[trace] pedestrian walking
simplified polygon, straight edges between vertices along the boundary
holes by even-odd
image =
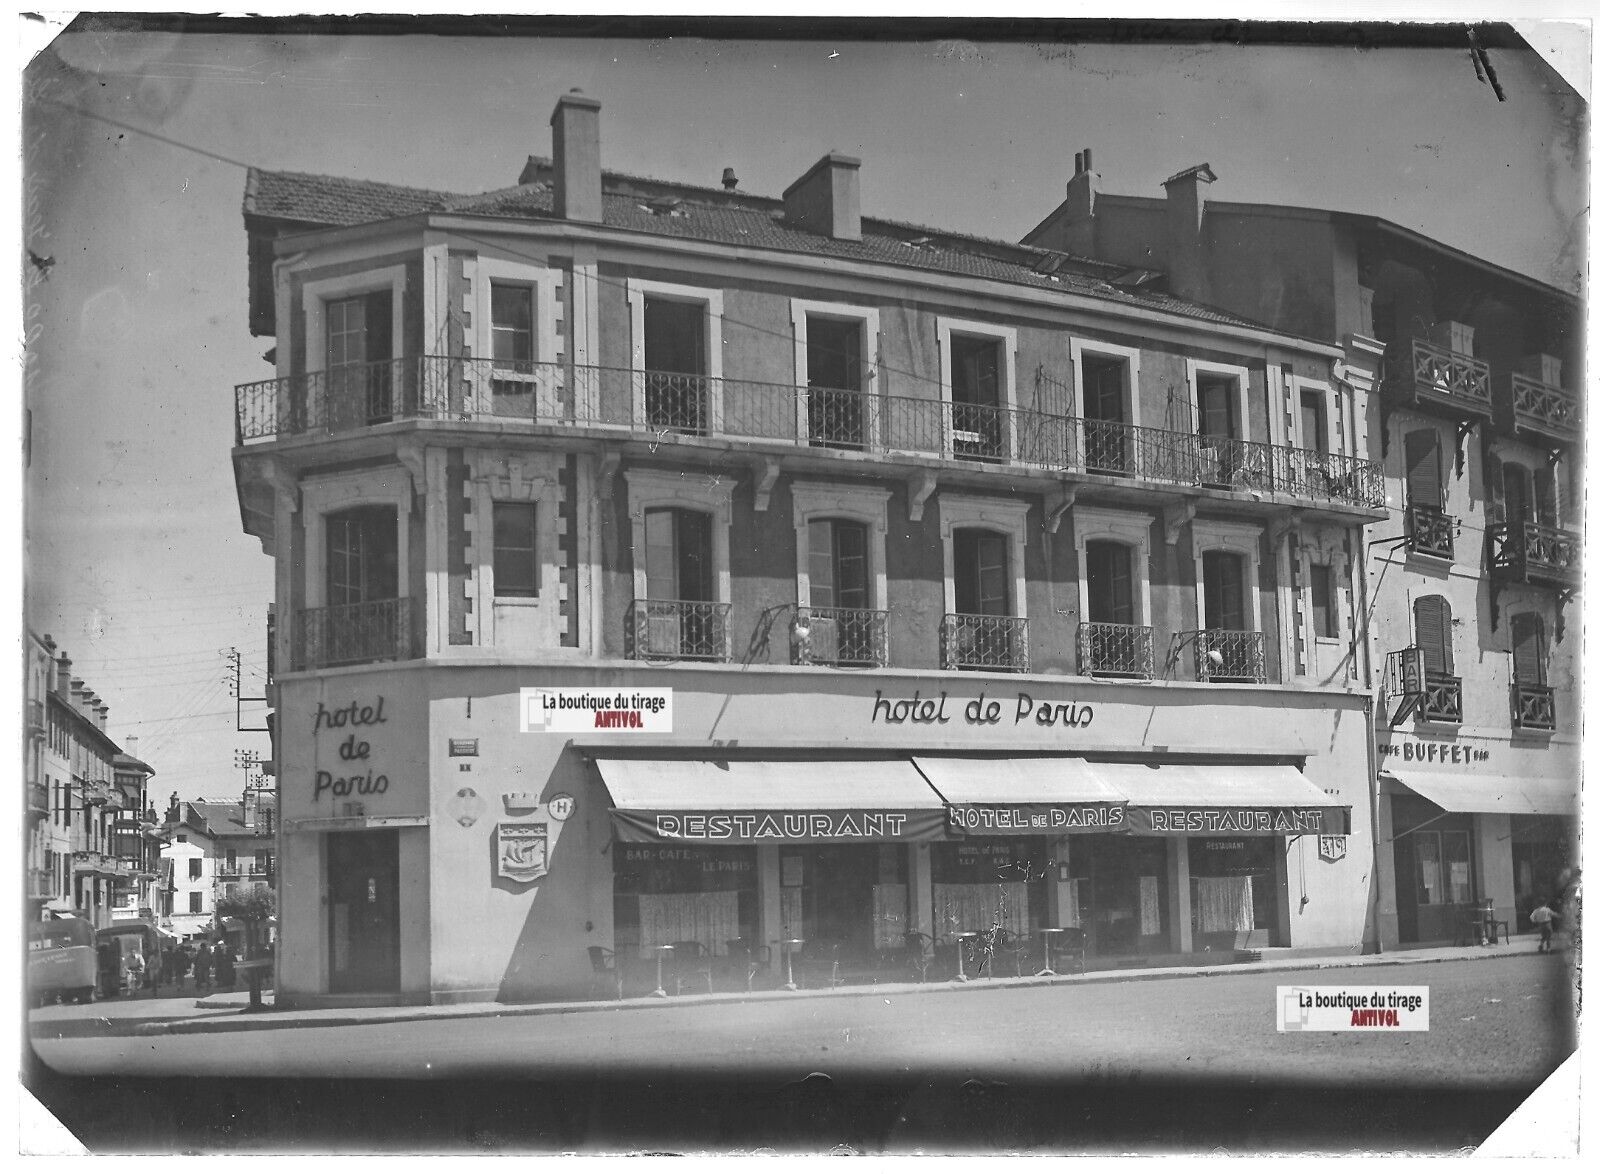
[[[197,949],[194,960],[195,985],[197,991],[204,991],[210,988],[213,959],[212,947],[208,941],[202,939]]]
[[[133,950],[126,959],[126,991],[130,996],[135,995],[143,988],[145,973],[145,961],[141,951]]]
[[[1540,939],[1538,952],[1549,952],[1552,946],[1552,938],[1554,923],[1558,916],[1548,904],[1541,904],[1530,913],[1530,921],[1540,930]]]
[[[193,959],[191,949],[187,943],[182,943],[177,950],[175,960],[175,985],[178,990],[183,990],[184,980],[191,968]]]
[[[236,981],[235,962],[231,945],[224,940],[219,940],[214,948],[213,957],[216,985],[219,989],[232,990]]]

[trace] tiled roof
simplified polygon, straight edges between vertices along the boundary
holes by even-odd
[[[191,805],[195,813],[207,824],[211,835],[231,835],[264,834],[264,828],[259,819],[256,828],[246,828],[244,824],[242,804],[238,802],[223,803],[206,801],[192,801]],[[261,804],[261,811],[272,810],[276,805],[269,799]]]
[[[607,227],[657,236],[897,266],[1065,292],[1212,322],[1260,328],[1260,323],[1148,288],[1149,271],[1134,271],[1140,281],[1121,281],[1122,267],[1046,249],[863,217],[860,241],[840,240],[790,225],[783,218],[781,200],[666,183],[674,198],[655,201],[640,192],[655,181],[607,173],[608,187],[626,186],[627,192],[605,191],[602,216]],[[247,181],[245,212],[292,221],[343,226],[428,212],[503,218],[539,219],[553,215],[553,197],[549,184],[535,181],[476,195],[455,195],[376,183],[288,172],[252,171]]]

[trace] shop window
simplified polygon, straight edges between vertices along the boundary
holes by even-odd
[[[1242,933],[1252,946],[1274,945],[1278,915],[1277,869],[1284,842],[1278,837],[1252,837],[1238,840],[1193,839],[1190,843],[1191,913],[1195,949],[1231,948]]]
[[[1045,915],[1045,879],[1049,872],[1050,855],[1044,837],[982,837],[954,843],[935,843],[930,847],[936,935],[947,940],[960,932],[982,932],[997,923],[1015,935],[1029,936],[1043,923]]]
[[[1415,839],[1416,891],[1418,905],[1452,905],[1467,904],[1472,901],[1469,835],[1464,831],[1442,831],[1425,830],[1412,833]]]
[[[613,903],[615,947],[619,955],[653,961],[655,946],[694,941],[713,954],[727,954],[729,942],[755,942],[759,910],[755,848],[747,846],[702,847],[619,844],[613,848]]]
[[[1309,570],[1312,623],[1314,635],[1320,639],[1338,639],[1339,630],[1335,568],[1328,564],[1310,563]]]
[[[537,546],[537,503],[496,501],[492,503],[494,542],[493,559],[494,593],[497,597],[532,598],[539,594],[539,560]]]

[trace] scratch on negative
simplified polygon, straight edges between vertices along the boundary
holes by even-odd
[[[1471,55],[1478,78],[1491,86],[1498,100],[1502,102],[1506,101],[1506,95],[1495,74],[1494,69],[1488,58],[1485,50],[1479,45],[1475,31],[1468,28],[1467,35]]]

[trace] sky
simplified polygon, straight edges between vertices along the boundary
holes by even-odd
[[[242,200],[246,165],[373,179],[465,193],[513,185],[527,154],[550,154],[549,115],[559,94],[576,87],[601,101],[602,165],[616,171],[715,186],[730,165],[748,192],[776,196],[829,149],[860,157],[864,214],[1015,241],[1061,201],[1075,151],[1092,148],[1103,191],[1159,197],[1163,178],[1204,161],[1218,174],[1212,197],[1324,207],[1380,216],[1523,273],[1574,290],[1587,252],[1587,108],[1532,54],[1490,51],[1502,102],[1465,50],[1343,49],[1209,45],[567,40],[508,37],[265,37],[99,31],[64,36],[24,74],[24,246],[51,264],[32,271],[23,293],[31,459],[24,473],[25,622],[67,651],[78,675],[111,706],[110,734],[156,769],[155,795],[235,796],[244,781],[234,750],[267,753],[265,734],[236,732],[225,654],[241,652],[245,696],[262,694],[272,563],[242,530],[230,465],[234,385],[273,376],[262,356],[273,340],[249,335]]]

